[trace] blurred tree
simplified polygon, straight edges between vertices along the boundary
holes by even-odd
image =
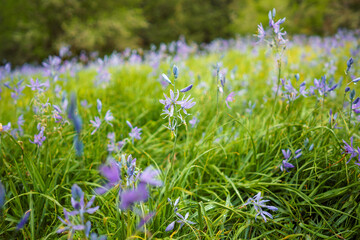
[[[152,44],[157,44],[177,40],[182,34],[188,41],[209,42],[216,38],[227,38],[242,34],[256,34],[257,24],[262,22],[265,26],[268,22],[267,14],[269,10],[275,7],[277,11],[277,16],[287,18],[284,27],[289,34],[333,34],[340,28],[358,29],[360,25],[360,0],[275,0],[271,1],[265,0],[93,0],[89,1],[81,0],[2,0],[0,10],[0,61],[6,60],[16,64],[22,64],[26,62],[40,62],[49,55],[57,54],[59,49],[63,45],[71,45],[71,50],[77,54],[82,50],[91,51],[99,51],[100,55],[110,53],[114,50],[122,50],[127,47],[135,48],[140,47],[146,48]]]

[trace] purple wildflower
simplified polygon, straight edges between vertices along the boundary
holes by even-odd
[[[235,101],[234,97],[235,93],[233,92],[232,92],[226,97],[225,102],[228,108],[231,109],[231,108],[228,103],[229,102],[234,102]]]
[[[173,74],[175,79],[179,78],[178,77],[178,75],[179,71],[177,66],[175,64],[173,67]]]
[[[74,93],[71,97],[71,101],[69,106],[68,107],[67,111],[68,115],[68,118],[72,121],[74,128],[76,132],[76,136],[74,138],[74,144],[76,151],[77,156],[81,156],[83,152],[83,144],[81,140],[80,139],[80,134],[82,127],[82,121],[79,115],[75,113],[76,109],[76,98]]]
[[[287,162],[289,161],[291,156],[291,152],[290,149],[285,150],[283,149],[282,148],[282,152],[283,154],[285,159],[283,160],[281,165],[280,167],[281,171],[285,171],[284,170],[288,171],[289,168],[294,168],[294,165],[293,165]],[[301,152],[301,149],[300,150]]]
[[[84,215],[85,213],[92,214],[99,209],[99,206],[98,206],[91,208],[92,204],[94,203],[95,197],[94,195],[86,205],[85,206],[84,198],[84,194],[81,189],[77,184],[74,184],[72,187],[72,192],[71,203],[73,207],[73,208],[76,209],[68,214],[72,216],[80,214],[79,215],[83,222],[84,218]]]
[[[193,117],[189,122],[193,129],[195,126],[199,121],[196,117],[195,117]]]
[[[105,122],[112,126],[113,126],[112,123],[109,122],[115,119],[114,118],[110,110],[109,109],[106,113],[105,118],[104,117]]]
[[[137,227],[138,229],[140,228],[148,222],[154,217],[155,213],[156,212],[151,212],[145,216],[142,218],[141,218],[140,222]]]
[[[142,172],[139,178],[140,182],[143,183],[155,186],[162,186],[162,181],[155,178],[160,174],[160,172],[159,170],[155,170],[150,166],[149,166]]]
[[[171,80],[168,78],[166,74],[162,73],[162,76],[164,80],[170,84],[172,84]]]
[[[5,198],[6,194],[5,188],[1,182],[0,180],[0,209],[2,208],[5,202]]]
[[[259,42],[261,42],[265,39],[266,33],[262,25],[262,24],[261,22],[258,26],[258,33],[257,37],[259,38]]]
[[[348,163],[350,162],[352,158],[357,156],[359,153],[353,146],[353,136],[349,139],[351,140],[351,144],[350,145],[346,142],[343,139],[344,146],[344,150],[343,155],[344,153],[346,154],[350,154],[350,157],[348,161],[346,162]]]
[[[133,142],[134,140],[135,139],[140,140],[141,138],[141,136],[142,132],[141,134],[142,129],[137,127],[133,127],[131,123],[128,121],[126,121],[126,122],[131,129],[131,133],[130,131],[129,135],[131,138]]]
[[[120,208],[123,210],[130,208],[136,202],[146,201],[148,199],[149,195],[148,191],[146,188],[146,184],[144,183],[140,183],[135,190],[127,190],[120,193],[120,197],[121,201]]]
[[[193,85],[193,84],[190,85],[185,88],[179,91],[182,92],[183,92],[183,93],[188,91],[192,89]]]
[[[180,228],[179,228],[180,230],[185,223],[190,224],[195,224],[194,222],[187,220],[188,216],[189,216],[189,212],[186,213],[185,216],[182,216],[180,213],[176,212],[176,215],[181,219],[175,222],[180,223],[181,223]]]
[[[19,230],[23,228],[27,222],[30,216],[31,209],[25,212],[25,213],[19,222],[16,228],[16,230]]]
[[[170,92],[170,98],[165,95],[165,93],[164,92],[165,100],[162,99],[158,101],[164,105],[164,113],[169,116],[172,117],[174,112],[175,104],[181,104],[179,103],[181,102],[177,101],[179,97],[179,91],[177,91],[177,93],[176,97],[174,93],[171,89]]]
[[[34,135],[34,141],[29,140],[31,143],[36,144],[40,147],[46,139],[45,135],[44,137],[44,132],[45,128],[43,126],[42,128],[40,124],[38,124],[38,127],[37,127],[40,132],[38,134]]]
[[[173,230],[173,229],[175,225],[175,221],[171,222],[166,228],[165,231],[167,232]]]
[[[82,100],[80,103],[80,104],[82,107],[87,109],[88,108],[92,106],[91,104],[89,105],[87,101],[88,100]]]
[[[356,98],[352,104],[352,109],[355,113],[359,114],[360,112],[360,98],[358,98],[360,97]]]
[[[101,114],[102,107],[102,103],[101,100],[97,99],[97,109],[99,114]]]
[[[30,81],[30,85],[26,85],[29,87],[30,87],[32,91],[36,91],[40,93],[41,93],[47,90],[50,86],[50,85],[49,81],[48,81],[44,83],[40,83],[39,81],[40,80],[36,78],[35,82],[31,77]]]
[[[119,166],[116,162],[112,160],[109,165],[102,165],[99,170],[101,175],[104,176],[107,180],[108,181],[103,187],[95,189],[95,192],[98,194],[103,194],[107,192],[109,190],[116,185],[120,183],[121,179],[120,174],[120,170]]]
[[[354,63],[354,61],[352,57],[350,57],[350,58],[347,62],[347,68],[346,72],[349,72],[353,63]]]
[[[178,102],[181,106],[182,111],[183,109],[184,114],[188,115],[187,111],[185,110],[188,109],[189,109],[193,107],[196,103],[197,102],[193,102],[193,98],[189,100],[190,96],[190,95],[184,100],[182,100]]]
[[[90,121],[90,122],[95,129],[92,131],[91,135],[92,135],[99,129],[101,125],[101,121],[99,117],[95,117],[95,121],[91,120]]]
[[[261,197],[261,192],[260,192],[257,194],[252,198],[250,197],[244,205],[245,206],[249,204],[252,204],[257,213],[255,216],[255,221],[256,219],[256,217],[259,215],[263,218],[266,223],[267,221],[267,220],[266,216],[272,219],[274,217],[268,212],[263,210],[262,208],[266,208],[273,211],[277,211],[279,209],[273,206],[268,206],[263,203],[265,203],[271,200],[263,200],[262,201],[263,197]]]
[[[2,128],[1,132],[2,131],[7,131],[11,130],[11,123],[10,122],[5,125],[1,126]]]
[[[62,219],[62,218],[58,216],[58,219],[66,226],[64,227],[63,227],[58,230],[57,229],[57,233],[61,233],[65,231],[69,231],[69,239],[72,239],[73,234],[74,236],[75,231],[81,231],[85,229],[85,226],[83,225],[76,225],[72,224],[69,218],[70,214],[71,213],[67,212],[65,208],[63,210],[65,219]]]

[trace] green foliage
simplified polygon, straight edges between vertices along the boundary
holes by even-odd
[[[274,7],[280,15],[288,17],[285,26],[289,34],[317,34],[321,35],[334,34],[340,28],[356,29],[360,27],[360,3],[356,0],[317,1],[305,0],[278,0],[274,1],[262,0],[255,1],[249,0],[238,1],[234,0],[153,0],[149,1],[141,0],[108,0],[104,1],[96,0],[91,1],[73,0],[20,0],[16,1],[8,0],[3,0],[0,10],[0,61],[9,61],[16,65],[28,62],[40,62],[48,56],[56,54],[62,45],[69,45],[74,53],[79,54],[81,50],[90,51],[98,51],[101,55],[110,53],[115,50],[120,51],[128,47],[135,48],[146,48],[153,44],[165,43],[176,40],[183,35],[188,41],[209,42],[216,38],[226,38],[233,37],[239,34],[248,34],[255,33],[257,24],[261,22],[266,25],[268,21],[267,12]]]
[[[73,77],[67,72],[60,76],[63,81],[58,81],[67,92],[75,91],[79,101],[85,99],[93,106],[89,109],[79,107],[78,113],[82,117],[84,128],[80,136],[85,145],[83,157],[76,157],[72,141],[75,134],[72,125],[55,123],[51,117],[43,118],[34,117],[30,108],[37,104],[33,101],[33,94],[28,88],[15,109],[8,92],[4,91],[0,103],[1,123],[13,121],[21,114],[25,114],[25,136],[17,140],[3,132],[0,138],[0,175],[7,192],[5,205],[0,220],[0,239],[66,239],[67,235],[60,235],[55,232],[61,225],[58,216],[63,217],[62,208],[71,209],[70,194],[71,186],[76,183],[84,190],[86,196],[93,195],[93,189],[100,186],[103,180],[98,171],[98,167],[107,160],[107,133],[113,131],[119,136],[127,136],[129,128],[124,121],[128,120],[143,129],[142,139],[126,146],[123,151],[136,157],[138,166],[143,168],[151,164],[162,170],[163,188],[152,190],[150,200],[144,204],[145,210],[157,211],[153,221],[146,225],[147,232],[135,230],[139,219],[133,212],[120,212],[118,208],[117,188],[96,199],[95,204],[101,208],[90,217],[94,231],[108,235],[110,239],[168,239],[171,234],[164,231],[175,216],[166,200],[181,197],[179,208],[180,213],[190,212],[189,219],[197,223],[175,231],[173,237],[179,239],[355,239],[359,232],[360,196],[359,167],[352,162],[346,164],[347,159],[342,152],[342,139],[348,140],[354,134],[354,146],[359,146],[358,125],[354,126],[347,125],[347,116],[342,107],[343,88],[336,90],[338,95],[335,99],[327,98],[322,107],[314,97],[297,99],[290,107],[285,100],[279,101],[274,117],[270,110],[274,104],[271,87],[265,83],[277,74],[272,57],[262,48],[256,49],[260,54],[252,54],[254,49],[250,47],[242,52],[234,51],[204,56],[194,56],[181,63],[178,84],[179,88],[187,86],[193,74],[198,74],[209,87],[207,94],[199,86],[200,80],[196,80],[191,93],[197,103],[191,112],[198,115],[200,121],[197,128],[180,127],[174,161],[170,159],[173,143],[168,130],[163,127],[164,121],[160,116],[162,106],[158,101],[163,95],[163,90],[155,77],[149,74],[152,68],[144,64],[132,66],[127,64],[111,69],[112,77],[110,85],[104,89],[94,88],[90,82],[95,76],[95,69],[83,69]],[[325,73],[324,65],[332,60],[337,69],[332,77],[339,79],[344,76],[348,50],[360,43],[354,42],[343,47],[331,50],[331,56],[321,48],[312,48],[308,45],[289,47],[282,71],[283,76],[294,81],[294,74],[299,73],[302,80],[309,82]],[[211,74],[212,65],[218,61],[223,54],[223,66],[229,69],[238,66],[234,79],[228,81],[233,91],[246,90],[246,94],[236,97],[236,102],[230,103],[233,109],[228,109],[223,101],[225,96],[220,96],[219,117],[216,117],[216,83]],[[279,209],[274,215],[274,219],[265,223],[260,219],[254,220],[256,212],[250,207],[242,207],[244,202],[259,191]],[[95,104],[97,97],[103,101],[103,109],[110,109],[115,117],[114,126],[104,125],[92,136],[89,120],[98,115]],[[287,173],[278,170],[283,159],[281,148],[293,150],[303,148],[303,157],[291,160],[295,167]],[[41,121],[46,128],[46,140],[40,149],[28,141],[37,132],[36,124]],[[23,230],[14,233],[14,228],[23,213],[31,208],[30,220]],[[332,129],[328,122],[328,112],[330,108],[339,113],[337,121],[343,129]],[[53,93],[55,87],[53,83],[49,91],[40,95],[39,99],[44,102],[48,99],[53,104],[59,104],[59,100]],[[252,115],[247,113],[246,104],[249,100],[258,103]],[[310,152],[304,144],[306,138],[315,146]],[[168,62],[162,62],[160,73],[169,70]],[[354,73],[359,73],[359,66],[354,64]],[[31,76],[24,76],[27,84]],[[74,239],[83,237],[77,234]]]

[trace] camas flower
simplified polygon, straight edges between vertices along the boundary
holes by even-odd
[[[64,227],[63,227],[58,230],[57,229],[57,233],[61,233],[65,231],[69,231],[69,239],[72,239],[73,234],[74,236],[75,231],[82,231],[86,228],[85,227],[84,225],[75,225],[72,223],[71,222],[69,218],[70,214],[65,208],[63,209],[64,217],[66,219],[62,219],[62,218],[58,216],[58,219],[66,226]]]
[[[355,149],[353,146],[353,135],[350,139],[350,145],[346,142],[343,140],[344,146],[344,150],[343,155],[344,153],[346,154],[350,154],[350,157],[348,161],[346,162],[348,163],[350,162],[352,158],[357,156],[359,153],[358,149]],[[360,160],[359,161],[360,163]]]
[[[90,122],[95,129],[92,131],[91,135],[92,135],[99,129],[101,125],[101,121],[99,117],[95,117],[95,121],[91,120],[90,121]]]
[[[136,202],[147,201],[147,200],[149,196],[148,190],[146,189],[146,185],[145,183],[141,183],[133,190],[127,190],[120,193],[120,200],[121,198],[120,208],[124,210],[130,208]]]
[[[2,208],[5,202],[5,197],[6,195],[5,188],[1,182],[0,180],[0,209]]]
[[[175,104],[181,104],[180,101],[177,101],[179,97],[179,91],[177,91],[177,93],[176,97],[174,93],[171,89],[170,92],[170,98],[164,93],[165,100],[161,99],[159,102],[164,105],[164,110],[167,111],[167,116],[168,114],[171,118],[173,116],[174,112]]]
[[[184,100],[178,101],[178,102],[181,106],[181,108],[186,115],[188,114],[186,110],[192,108],[196,103],[197,102],[193,102],[193,98],[189,100],[190,96],[190,95]]]
[[[114,118],[110,110],[109,109],[106,113],[105,118],[104,117],[105,123],[106,121],[109,125],[113,126],[112,123],[109,122],[115,119]]]
[[[291,152],[290,149],[285,150],[283,149],[282,148],[282,152],[285,159],[282,162],[282,163],[280,167],[281,171],[285,171],[284,170],[288,171],[289,168],[294,168],[294,165],[293,165],[287,162],[289,161],[291,156]]]
[[[44,83],[40,83],[39,81],[40,80],[36,78],[35,82],[31,77],[30,81],[30,85],[26,85],[31,88],[32,91],[36,91],[40,93],[41,93],[47,90],[50,86],[50,85],[49,81],[48,81]]]
[[[229,102],[234,102],[235,101],[234,97],[235,93],[233,92],[232,92],[226,97],[225,102],[228,108],[231,109],[231,108],[228,103]]]
[[[193,117],[189,122],[193,129],[195,126],[199,121],[196,117],[195,117]]]
[[[107,180],[107,182],[103,187],[95,189],[95,192],[98,194],[103,194],[105,193],[113,187],[121,182],[120,169],[119,165],[113,160],[111,160],[109,164],[110,165],[102,165],[99,170],[101,175],[105,177]]]
[[[272,219],[274,217],[268,212],[263,210],[262,208],[266,208],[273,211],[277,211],[279,209],[273,206],[269,206],[265,205],[265,203],[271,201],[269,200],[263,200],[262,201],[263,197],[261,197],[261,192],[260,192],[257,194],[252,198],[250,197],[244,205],[245,206],[251,204],[253,205],[255,210],[256,210],[257,214],[255,215],[255,219],[256,221],[256,217],[259,215],[263,218],[265,222],[267,222],[267,218],[265,217],[268,217]]]
[[[94,195],[86,205],[85,206],[84,198],[84,194],[80,187],[76,184],[75,183],[72,187],[72,192],[71,203],[73,207],[74,209],[76,209],[68,214],[72,216],[76,215],[80,215],[81,219],[84,220],[84,215],[85,213],[92,214],[99,209],[99,206],[98,206],[91,208],[92,204],[94,203],[95,197]]]
[[[127,125],[131,128],[131,133],[130,131],[129,135],[131,138],[133,142],[135,140],[133,139],[137,139],[140,140],[141,138],[141,136],[142,132],[141,134],[142,129],[137,127],[133,127],[131,123],[128,121],[126,121]]]
[[[347,67],[346,72],[349,72],[353,63],[354,63],[354,61],[352,57],[350,57],[350,58],[347,62]]]
[[[25,213],[19,222],[16,228],[16,230],[19,230],[23,228],[27,222],[30,216],[31,209],[25,212]]]
[[[34,135],[34,141],[29,140],[31,143],[36,144],[40,147],[46,139],[46,136],[45,138],[44,133],[45,127],[41,127],[41,126],[39,123],[37,127],[40,132],[38,134]]]

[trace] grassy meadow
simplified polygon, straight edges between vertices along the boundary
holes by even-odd
[[[360,47],[357,32],[341,33],[329,38],[296,36],[289,41],[280,56],[267,44],[256,44],[249,38],[216,41],[202,48],[177,43],[177,50],[171,51],[171,45],[139,55],[135,52],[114,54],[101,60],[77,61],[62,56],[59,61],[48,59],[49,64],[39,67],[29,66],[8,71],[5,67],[1,68],[1,80],[0,121],[2,125],[0,140],[1,161],[0,178],[4,193],[0,221],[0,239],[99,239],[95,234],[112,239],[356,239],[360,231],[360,191],[358,155],[355,151],[359,145],[359,120],[352,108],[360,90],[352,80],[359,76],[360,67],[354,54]],[[164,107],[158,100],[170,95],[170,89],[183,89],[192,83],[192,89],[179,95],[191,96],[196,104],[187,111],[186,124],[177,125],[174,130],[167,129],[169,119],[162,114]],[[70,212],[78,208],[84,198],[86,203],[95,195],[93,206],[100,206],[95,212],[78,215],[70,214],[67,221],[63,209]],[[267,211],[273,216],[262,218],[262,210],[252,205],[260,192],[267,205],[277,207]],[[325,75],[330,88],[338,84],[332,91],[311,90],[315,79],[319,80]],[[353,136],[354,156],[348,163],[350,156],[343,140],[349,144]],[[113,182],[105,172],[106,167],[119,174],[119,179]],[[152,184],[145,173],[148,166],[152,166],[153,176],[158,182]],[[137,198],[141,187],[145,182],[148,196]],[[131,195],[140,201],[129,201],[130,207],[124,207],[125,198]],[[281,79],[292,82],[292,92],[281,84]],[[96,190],[111,182],[105,193],[99,194]],[[96,116],[102,121],[98,128],[91,123]],[[355,60],[350,70],[346,72],[350,55]],[[126,159],[131,154],[137,164],[131,165]],[[22,227],[17,225],[24,214],[27,219]],[[138,139],[129,133],[142,129]],[[162,73],[166,74],[174,86],[165,82]],[[32,143],[36,134],[41,134],[38,144]],[[178,67],[178,78],[173,75],[173,65]],[[284,159],[294,167],[284,169]],[[31,81],[37,79],[41,83],[36,87]],[[109,109],[113,117],[105,119]],[[305,85],[303,96],[298,89]],[[183,109],[174,107],[185,117]],[[84,224],[91,221],[91,230]],[[174,228],[168,227],[175,220]],[[23,122],[18,120],[22,114]],[[115,171],[113,163],[119,168]],[[112,139],[109,133],[115,133]]]

